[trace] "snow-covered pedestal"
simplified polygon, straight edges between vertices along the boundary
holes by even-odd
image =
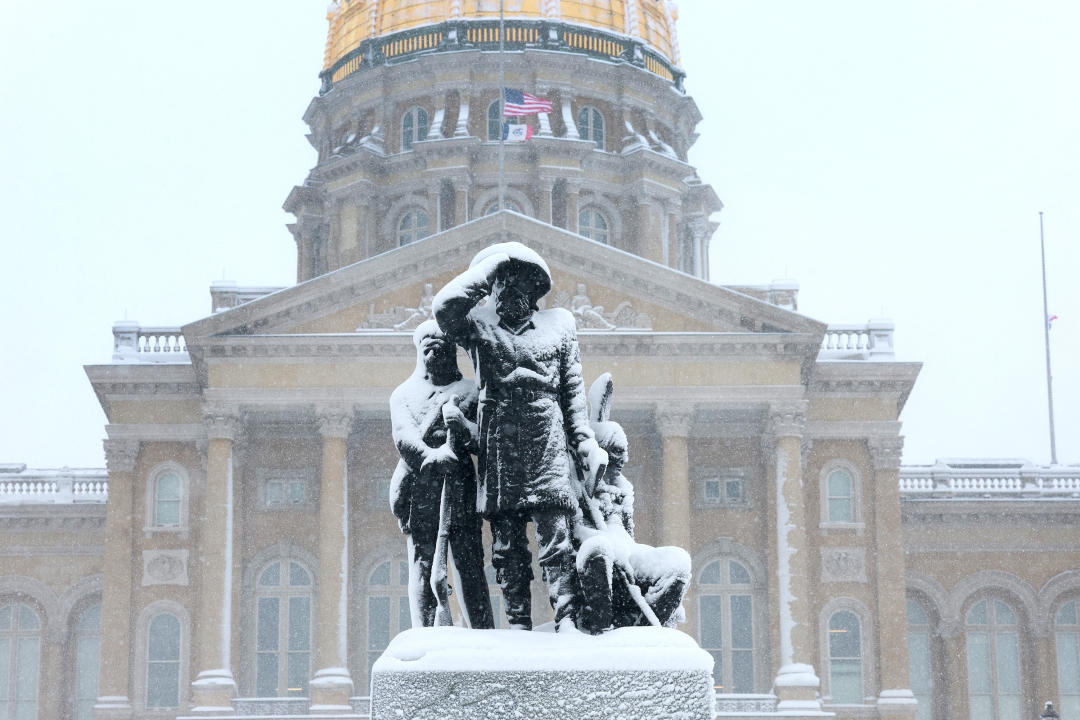
[[[413,629],[397,635],[373,667],[371,694],[372,720],[434,720],[528,718],[535,720],[629,720],[637,718],[678,718],[682,720],[712,720],[714,715],[713,658],[684,633],[672,629],[647,627],[620,628],[595,637],[574,631],[555,633],[446,627]]]

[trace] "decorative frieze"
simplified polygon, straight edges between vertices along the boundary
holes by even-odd
[[[185,586],[189,585],[188,570],[188,549],[174,549],[172,550],[143,550],[143,559],[142,586],[163,585],[178,585]]]
[[[866,562],[866,554],[864,548],[837,547],[835,548],[822,548],[821,553],[821,581],[826,583],[831,582],[852,582],[867,583]]]
[[[233,441],[237,440],[242,430],[242,424],[240,419],[235,413],[228,410],[216,408],[205,408],[203,419],[208,439],[227,439]]]
[[[897,436],[892,437],[871,437],[867,441],[870,456],[875,470],[898,470],[901,463],[904,438]]]
[[[669,407],[665,406],[657,408],[654,415],[657,428],[662,437],[688,437],[693,413],[691,408]]]
[[[135,468],[140,446],[139,442],[135,440],[123,440],[105,439],[103,443],[107,468],[110,474],[119,473],[132,473]]]
[[[652,330],[652,319],[647,314],[637,312],[629,301],[621,301],[609,312],[602,306],[594,305],[587,293],[587,285],[579,282],[573,292],[563,289],[555,289],[552,294],[551,307],[560,307],[568,310],[573,314],[578,330]]]
[[[355,414],[350,410],[343,408],[318,410],[316,419],[320,435],[324,438],[347,438],[351,430]]]
[[[782,437],[802,437],[805,431],[806,423],[806,403],[793,403],[785,405],[772,405],[769,409],[768,425],[766,434],[777,438]]]

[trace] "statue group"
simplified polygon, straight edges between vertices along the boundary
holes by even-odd
[[[407,539],[410,566],[409,593],[413,626],[450,625],[450,556],[466,623],[473,628],[493,628],[494,620],[484,572],[483,521],[489,522],[492,539],[491,555],[510,628],[532,629],[531,594],[532,560],[525,529],[533,522],[538,556],[558,630],[570,624],[595,635],[613,627],[641,625],[673,626],[681,617],[681,604],[690,580],[690,558],[682,548],[649,546],[634,541],[633,488],[621,472],[629,456],[624,429],[610,419],[613,378],[605,372],[586,393],[581,367],[574,314],[562,308],[538,309],[538,301],[551,290],[551,274],[543,258],[524,245],[511,242],[493,245],[478,253],[468,268],[434,295],[433,316],[415,328],[416,369],[391,395],[392,434],[401,457],[391,481],[391,507]],[[457,346],[463,347],[473,364],[475,381],[463,378],[457,366]]]

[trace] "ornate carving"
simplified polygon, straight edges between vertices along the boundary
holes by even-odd
[[[789,405],[774,405],[769,408],[769,416],[767,434],[777,437],[800,437],[804,434],[806,423],[806,403],[794,403]]]
[[[867,443],[873,465],[876,470],[898,470],[900,466],[904,441],[903,437],[873,437],[868,439]]]
[[[242,430],[242,423],[240,419],[233,411],[217,408],[204,408],[203,420],[208,439],[220,439],[237,440]]]
[[[105,439],[103,443],[107,467],[110,474],[124,472],[129,473],[134,471],[139,451],[140,443],[135,440],[121,440]]]
[[[318,411],[316,419],[320,435],[324,438],[347,438],[350,433],[354,417],[352,411],[342,408],[336,409],[323,409]]]
[[[716,712],[745,713],[775,713],[778,700],[775,696],[761,697],[747,697],[717,696],[715,706]]]
[[[861,548],[823,548],[821,552],[821,576],[822,582],[867,582],[866,569],[865,550]]]
[[[656,409],[654,413],[657,428],[662,437],[688,437],[692,416],[692,408],[684,408],[663,406]]]
[[[635,311],[629,301],[621,301],[612,312],[606,312],[603,306],[594,306],[587,293],[587,285],[580,282],[573,293],[566,290],[554,290],[551,307],[561,307],[573,312],[578,330],[651,330],[652,326],[651,318],[646,314]]]
[[[143,563],[142,586],[161,585],[188,585],[188,550],[184,549],[177,550],[143,550]]]
[[[370,304],[368,318],[358,326],[356,330],[381,330],[412,331],[426,320],[432,318],[433,287],[432,283],[425,283],[421,297],[416,307],[394,306],[383,312],[376,314],[374,302]]]

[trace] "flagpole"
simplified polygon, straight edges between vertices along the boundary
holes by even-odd
[[[1042,278],[1044,317],[1043,323],[1045,340],[1046,368],[1050,438],[1051,463],[1057,465],[1055,433],[1053,401],[1050,344],[1049,332],[1050,326],[1050,318],[1048,310],[1044,236],[1043,219],[1043,212],[1039,211],[1041,257],[1042,261]]]
[[[505,72],[504,39],[505,32],[504,23],[504,0],[500,0],[499,17],[499,74],[500,96],[500,117],[498,163],[498,206],[497,211],[501,212],[504,208],[504,181],[505,163],[504,152],[506,124],[505,111]]]

